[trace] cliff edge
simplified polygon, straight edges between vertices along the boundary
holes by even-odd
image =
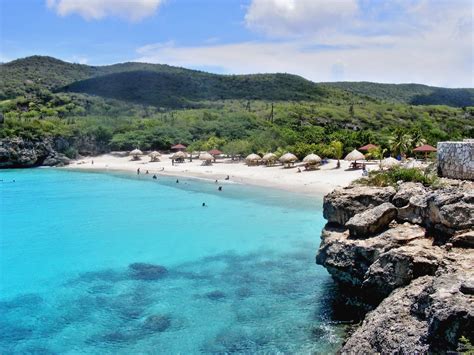
[[[337,189],[324,198],[324,215],[328,222],[322,232],[322,241],[315,261],[326,268],[340,287],[341,296],[353,307],[357,307],[365,315],[361,324],[349,337],[342,349],[342,353],[442,352],[459,350],[462,345],[458,340],[462,337],[474,341],[474,186],[471,182],[459,182],[436,189],[417,183],[401,183],[395,187],[373,187],[354,184],[344,189]]]

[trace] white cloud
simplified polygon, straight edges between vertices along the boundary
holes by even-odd
[[[356,0],[253,0],[247,10],[245,17],[245,22],[248,28],[259,31],[272,36],[287,36],[331,30],[338,27],[345,26],[347,20],[355,15],[358,11],[358,5]]]
[[[76,13],[88,20],[97,20],[105,17],[112,16],[123,18],[135,22],[152,15],[156,12],[158,8],[163,2],[163,0],[46,0],[47,6],[55,11],[59,16],[65,16]]]
[[[402,83],[411,82],[450,87],[474,87],[473,57],[472,6],[471,0],[448,1],[444,0],[429,1],[425,0],[335,0],[253,0],[247,10],[245,22],[250,29],[261,32],[273,38],[241,43],[221,44],[205,43],[201,46],[180,46],[173,42],[154,44],[138,48],[139,61],[193,67],[221,68],[221,72],[232,73],[286,72],[297,74],[314,81],[332,81],[336,80]]]
[[[311,47],[307,40],[298,40],[278,42],[262,41],[217,45],[209,45],[189,47],[177,45],[171,42],[144,46],[137,50],[139,57],[136,61],[155,63],[163,63],[187,67],[220,67],[223,72],[241,74],[247,73],[282,72],[297,74],[314,81],[332,81],[336,80],[399,83],[415,82],[438,86],[459,87],[473,87],[473,77],[471,43],[462,38],[452,38],[441,29],[430,35],[423,34],[409,38],[397,36],[373,37],[369,39],[347,36],[335,36],[322,42],[323,50],[317,46]],[[327,44],[338,44],[341,48],[324,49]],[[350,43],[352,46],[343,46],[342,43]]]

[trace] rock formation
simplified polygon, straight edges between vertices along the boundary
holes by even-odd
[[[22,168],[40,166],[61,166],[69,164],[69,159],[63,154],[57,152],[54,148],[54,144],[52,140],[43,140],[39,141],[29,140],[25,140],[21,138],[12,138],[0,140],[0,168]]]
[[[415,183],[401,183],[395,189],[391,187],[382,188],[356,185],[336,190],[324,198],[324,216],[329,220],[322,233],[322,240],[316,259],[317,263],[324,266],[338,284],[346,303],[368,312],[360,326],[348,339],[342,349],[342,353],[444,352],[457,350],[460,336],[474,340],[474,209],[474,184],[468,183],[449,185],[435,190]]]

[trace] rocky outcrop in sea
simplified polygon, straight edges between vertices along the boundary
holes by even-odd
[[[356,330],[350,335],[342,349],[342,353],[404,353],[456,351],[459,347],[459,339],[463,336],[474,341],[474,184],[470,182],[458,182],[436,189],[416,183],[402,183],[395,187],[373,187],[354,184],[344,189],[337,189],[324,198],[324,215],[328,222],[322,232],[322,241],[316,257],[317,263],[325,267],[339,286],[342,300],[365,316]]]
[[[9,138],[0,140],[0,168],[23,168],[39,166],[61,166],[69,164],[69,159],[63,154],[59,153],[55,150],[53,140],[46,139],[42,140],[28,140],[21,138]]]

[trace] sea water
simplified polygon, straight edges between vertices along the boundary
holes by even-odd
[[[228,183],[219,192],[215,183],[163,177],[153,180],[150,175],[113,174],[76,172],[54,169],[0,170],[0,353],[74,353],[109,354],[163,353],[167,354],[228,353],[332,353],[340,346],[343,330],[331,320],[329,306],[333,285],[328,273],[314,262],[321,229],[324,224],[320,200],[271,189],[263,189]]]

